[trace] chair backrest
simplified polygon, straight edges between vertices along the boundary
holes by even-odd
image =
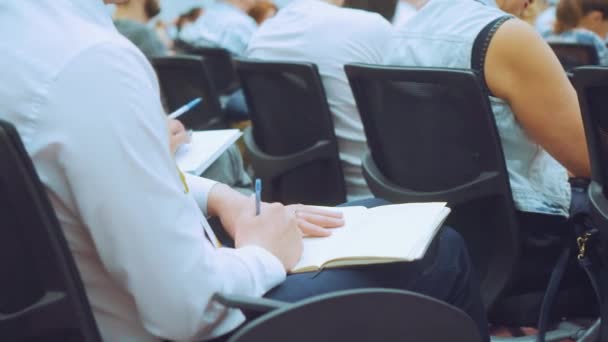
[[[286,203],[310,203],[328,205],[334,205],[345,201],[345,187],[332,118],[322,83],[316,66],[308,63],[279,63],[244,60],[237,60],[237,70],[249,108],[253,131],[253,139],[247,140],[254,171],[265,181],[263,194],[266,200],[279,201]]]
[[[518,230],[510,187],[501,145],[488,99],[475,73],[469,70],[388,67],[353,64],[345,67],[363,122],[370,152],[364,159],[364,174],[373,193],[394,202],[415,202],[446,201],[453,210],[447,221],[464,236],[474,263],[482,279],[482,297],[487,307],[491,306],[509,282],[518,254]]]
[[[599,58],[597,50],[593,45],[570,43],[549,43],[550,46],[566,71],[570,71],[576,67],[588,65],[599,65]]]
[[[189,54],[202,57],[205,64],[216,89],[221,94],[229,94],[235,91],[239,88],[239,81],[236,72],[232,55],[228,50],[217,47],[193,47],[191,46],[185,49]]]
[[[77,270],[62,231],[42,185],[14,127],[5,121],[0,120],[0,300],[0,339],[6,341],[101,341],[96,325]]]
[[[592,213],[595,226],[599,229],[603,247],[599,249],[608,253],[608,116],[606,112],[608,108],[608,67],[582,67],[574,70],[573,82],[577,91],[582,114],[592,171],[592,181],[589,187],[589,197],[592,208]],[[608,285],[608,270],[606,266],[608,262],[608,255],[602,255],[603,261],[600,271],[600,289],[602,297],[601,310],[601,341],[608,341],[608,296],[606,292]]]
[[[480,342],[480,338],[475,324],[465,313],[447,304],[419,294],[404,291],[380,289],[367,289],[337,292],[308,299],[282,309],[278,309],[255,320],[237,332],[229,341],[233,342],[278,341],[304,342],[313,341],[325,342],[342,341],[419,341],[432,342],[455,341]]]
[[[344,7],[359,9],[363,10],[377,13],[383,16],[386,20],[391,21],[395,15],[397,4],[399,0],[384,0],[380,1],[374,0],[345,0]]]
[[[156,71],[159,81],[161,90],[167,111],[171,112],[179,108],[193,99],[199,97],[203,98],[203,102],[179,118],[187,128],[200,130],[209,129],[225,128],[226,124],[219,100],[219,96],[211,79],[210,74],[201,57],[191,56],[152,57],[151,62]]]

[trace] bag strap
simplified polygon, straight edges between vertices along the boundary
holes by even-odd
[[[540,314],[538,325],[537,342],[545,342],[545,338],[547,327],[549,321],[551,310],[557,296],[560,284],[568,264],[571,253],[571,249],[567,243],[568,246],[566,246],[560,255],[551,275],[547,289],[543,298]]]
[[[599,232],[598,230],[587,225],[588,215],[584,213],[578,213],[569,219],[574,225],[577,237],[578,253],[577,259],[579,264],[585,271],[589,278],[597,298],[598,303],[602,303],[599,281],[598,270],[589,254],[592,245],[598,236]],[[558,293],[559,287],[570,258],[571,252],[570,243],[567,242],[552,272],[547,289],[543,298],[538,325],[537,342],[545,342],[545,337],[552,307]]]

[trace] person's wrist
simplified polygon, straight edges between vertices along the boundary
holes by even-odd
[[[238,215],[247,204],[248,197],[245,196],[224,184],[217,184],[211,191],[208,203],[208,212],[210,216],[216,216],[220,218],[224,224],[230,224],[237,219]]]

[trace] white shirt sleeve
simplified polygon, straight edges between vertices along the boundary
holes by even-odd
[[[218,182],[208,179],[196,176],[190,174],[184,173],[189,190],[198,205],[199,209],[207,216],[208,210],[207,205],[208,201],[208,197],[211,190]]]
[[[216,336],[234,328],[244,320],[240,311],[226,309],[210,303],[210,297],[217,291],[229,294],[260,296],[284,280],[285,272],[278,259],[262,248],[248,247],[239,249],[215,248],[205,237],[202,226],[205,218],[200,209],[206,209],[207,195],[214,183],[200,178],[188,177],[192,192],[186,193],[169,150],[166,124],[153,71],[142,55],[130,46],[106,43],[89,49],[72,60],[55,79],[50,89],[48,108],[51,113],[62,113],[58,116],[42,118],[39,124],[57,134],[57,159],[64,171],[68,187],[79,217],[92,236],[97,252],[110,275],[132,298],[145,328],[153,335],[169,340],[189,340]]]

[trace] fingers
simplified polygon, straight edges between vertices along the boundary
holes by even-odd
[[[307,221],[303,219],[297,218],[299,219],[296,219],[297,224],[303,234],[303,235],[317,237],[325,237],[331,235],[331,231],[325,228],[318,226]]]
[[[327,216],[323,214],[317,214],[306,211],[301,211],[297,210],[296,215],[299,219],[302,219],[312,224],[325,228],[335,228],[340,227],[344,225],[344,218],[338,218],[330,216]]]
[[[179,133],[184,132],[186,131],[184,126],[180,121],[175,119],[171,119],[168,123],[169,130],[172,135],[175,135]]]
[[[320,215],[337,219],[343,219],[343,213],[339,211],[335,210],[331,210],[323,208],[316,207],[298,204],[299,205],[294,205],[292,206],[298,213],[303,212],[313,214]]]
[[[189,141],[189,137],[186,131],[183,131],[173,135],[172,138],[173,141],[176,146],[179,146]]]

